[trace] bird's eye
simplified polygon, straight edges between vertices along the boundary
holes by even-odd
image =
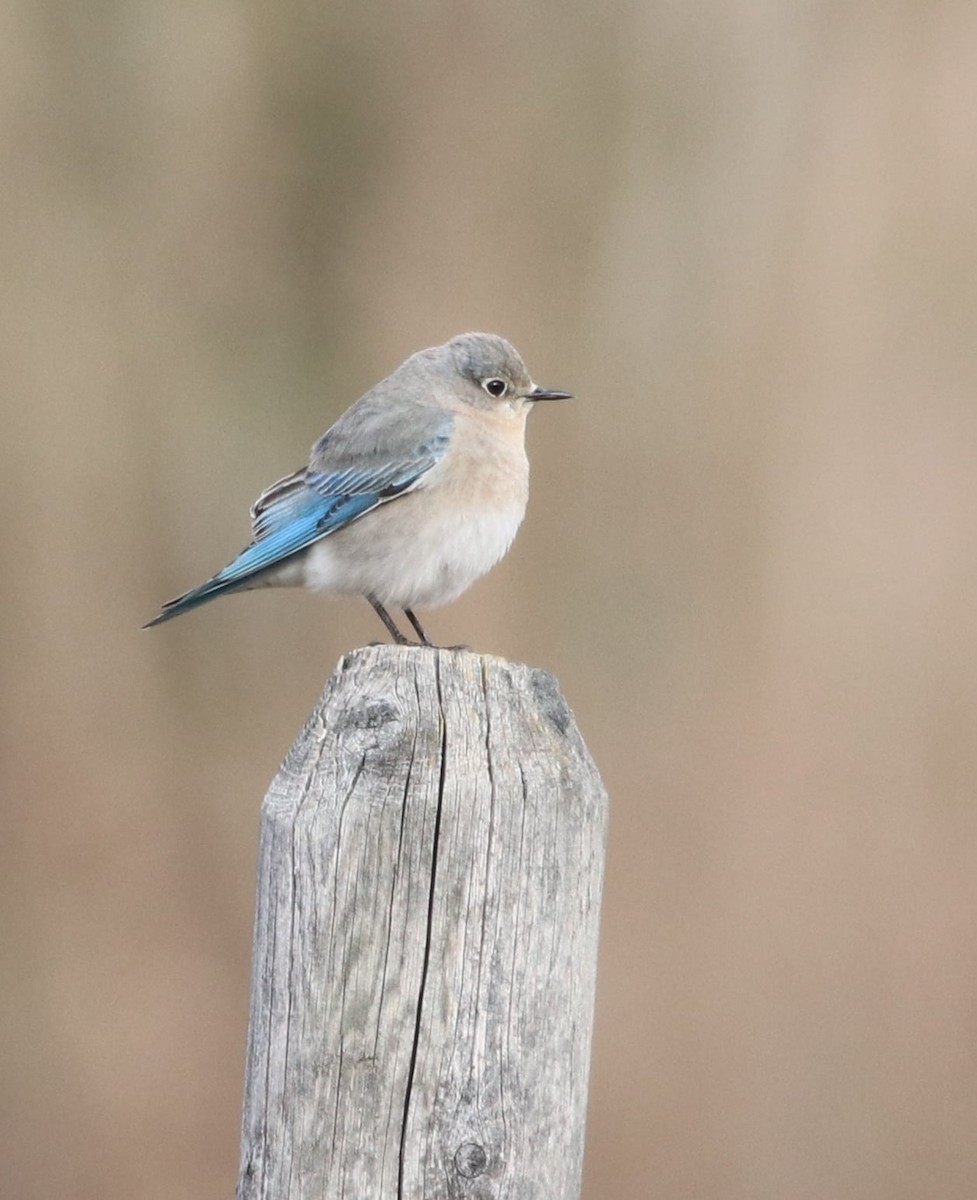
[[[484,390],[490,395],[495,398],[499,398],[505,393],[507,386],[505,381],[499,378],[491,378],[484,381],[482,385]]]

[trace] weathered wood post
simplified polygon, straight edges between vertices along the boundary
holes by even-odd
[[[604,788],[556,684],[545,672],[467,652],[381,645],[345,657],[267,794],[263,807],[239,1195],[242,1200],[489,1200],[577,1200],[580,1190],[607,805]]]

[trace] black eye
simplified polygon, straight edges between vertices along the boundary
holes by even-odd
[[[487,393],[496,398],[500,397],[505,393],[507,386],[506,382],[499,378],[491,378],[483,382],[482,386]]]

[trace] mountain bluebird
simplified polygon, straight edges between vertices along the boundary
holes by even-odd
[[[252,506],[252,539],[247,548],[215,577],[166,604],[149,625],[166,621],[225,593],[265,586],[304,585],[367,598],[397,644],[411,644],[392,620],[387,607],[401,608],[423,645],[431,645],[413,609],[444,604],[458,597],[506,554],[524,515],[528,491],[528,464],[524,443],[526,416],[536,401],[572,398],[570,393],[535,386],[519,354],[509,342],[496,335],[469,333],[415,354],[352,405],[313,447],[309,465],[271,485]]]

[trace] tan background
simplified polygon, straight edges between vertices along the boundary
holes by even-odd
[[[351,400],[413,350],[473,327],[511,336],[540,382],[575,390],[577,402],[535,413],[529,434],[535,481],[527,524],[507,561],[461,602],[428,616],[433,635],[548,667],[558,675],[613,796],[585,1192],[586,1200],[971,1200],[977,1193],[977,7],[972,2],[647,4],[282,2],[187,0],[156,4],[7,0],[0,8],[0,485],[2,489],[0,953],[0,1191],[16,1200],[199,1200],[232,1195],[237,1159],[258,808],[264,789],[340,654],[381,632],[366,605],[282,592],[232,598],[155,632],[138,630],[161,600],[209,575],[245,542],[247,506],[261,487],[302,462],[311,442]]]

